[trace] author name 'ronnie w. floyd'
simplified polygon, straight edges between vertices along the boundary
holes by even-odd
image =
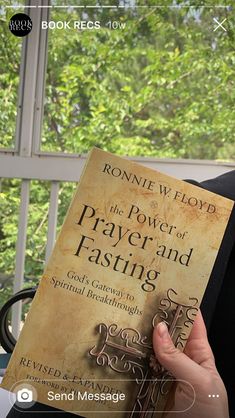
[[[186,205],[193,207],[197,207],[200,211],[205,212],[211,214],[216,212],[216,208],[213,204],[196,197],[197,196],[188,196],[183,192],[178,190],[174,190],[168,185],[157,182],[153,180],[126,170],[117,166],[113,166],[109,163],[105,163],[102,168],[102,172],[108,175],[131,184],[139,186],[139,187],[156,193],[157,192],[163,197],[167,197]]]

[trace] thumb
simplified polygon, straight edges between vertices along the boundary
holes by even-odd
[[[165,322],[161,322],[154,328],[153,337],[153,346],[156,357],[163,367],[173,374],[173,376],[177,379],[188,381],[190,379],[191,383],[193,381],[196,383],[201,380],[201,376],[202,370],[201,366],[196,363],[192,360],[186,355],[177,348],[174,345],[168,332],[167,326]]]

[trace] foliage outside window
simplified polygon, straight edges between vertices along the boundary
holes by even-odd
[[[180,1],[181,6],[172,8],[164,7],[113,9],[53,9],[50,19],[55,21],[96,20],[101,21],[101,29],[80,31],[55,29],[49,31],[48,64],[46,82],[45,111],[42,140],[42,150],[79,153],[88,151],[92,145],[120,154],[175,158],[220,159],[230,160],[235,158],[235,88],[234,23],[235,19],[229,8],[197,7],[193,8],[185,7],[189,2]],[[215,24],[214,17],[221,21],[226,18],[227,33],[221,30],[214,31]],[[112,30],[107,27],[109,21],[114,21],[126,27]],[[147,4],[153,7],[157,3],[155,0]],[[208,4],[208,2],[193,2],[197,4]],[[88,4],[97,4],[94,0]],[[210,4],[219,4],[213,0]],[[177,4],[171,1],[167,4]],[[139,5],[147,3],[136,2]]]
[[[52,9],[50,19],[55,21],[82,20],[100,20],[102,29],[81,31],[56,29],[49,32],[48,64],[46,72],[45,101],[41,151],[75,153],[85,153],[94,145],[121,155],[140,156],[235,160],[235,91],[234,16],[229,9],[202,8],[208,2],[194,1],[195,8],[184,7],[188,2],[178,1],[179,7],[148,8],[138,9],[131,7],[124,10],[92,9]],[[14,11],[4,8],[7,2],[0,2],[0,60],[0,147],[13,147],[15,130],[21,46],[21,39],[14,36],[9,32],[7,23]],[[20,181],[3,179],[0,183],[0,287],[0,307],[12,291],[12,281],[15,265],[15,247],[18,229],[18,220],[20,196]],[[25,272],[25,287],[38,282],[44,267],[50,186],[48,182],[33,181],[31,185]],[[58,230],[62,222],[74,190],[75,184],[60,184]],[[221,22],[225,17],[227,32],[220,30],[214,32],[214,16]],[[125,25],[125,29],[110,29],[107,25],[111,20]],[[105,0],[103,4],[125,4]],[[90,0],[82,4],[96,4],[96,0]],[[125,5],[134,6],[135,2],[129,1]],[[67,4],[63,0],[51,4]],[[172,0],[164,3],[177,5]],[[8,4],[24,3],[9,1]],[[148,5],[157,5],[155,0]]]
[[[14,9],[9,8],[5,8],[6,4],[10,5],[14,4],[22,7],[16,10],[21,14],[24,10],[24,0],[15,2],[11,1],[8,2],[0,0],[0,81],[0,148],[14,148],[15,144],[15,135],[19,82],[19,75],[21,55],[22,39],[15,36],[8,30],[8,24],[11,17],[15,13]]]

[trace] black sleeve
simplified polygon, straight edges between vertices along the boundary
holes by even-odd
[[[229,261],[232,255],[232,251],[235,241],[235,209],[234,207],[231,216],[224,235],[219,252],[216,259],[201,305],[202,313],[208,330],[209,332],[216,306],[223,282],[227,273]],[[207,180],[199,183],[194,180],[185,180],[197,186],[235,201],[235,169],[229,172],[212,179]]]
[[[211,347],[214,354],[217,368],[227,390],[229,405],[230,418],[235,418],[235,399],[234,395],[235,381],[235,341],[234,337],[235,321],[235,306],[234,302],[235,296],[235,210],[234,207],[219,252],[203,299],[201,308],[208,330],[208,336]],[[214,179],[207,180],[197,185],[206,189],[235,201],[235,169]]]

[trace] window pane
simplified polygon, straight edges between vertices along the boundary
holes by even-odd
[[[14,148],[15,142],[15,134],[17,110],[20,64],[21,56],[22,38],[13,35],[8,28],[10,18],[17,13],[22,13],[24,10],[24,0],[21,1],[0,1],[0,18],[1,22],[0,27],[0,148]]]
[[[93,145],[101,147],[105,150],[121,154],[179,158],[220,159],[235,159],[235,88],[234,29],[235,17],[229,7],[190,7],[183,1],[172,2],[173,7],[155,7],[157,1],[150,1],[148,7],[136,7],[147,2],[123,1],[103,1],[101,4],[126,5],[126,8],[105,9],[88,7],[80,8],[53,8],[50,18],[48,67],[46,81],[45,113],[42,140],[42,151],[85,152]],[[216,31],[214,17],[220,22],[224,21],[225,30],[219,26]],[[97,5],[96,1],[84,1],[80,5]],[[71,22],[67,26],[61,27],[61,22]],[[98,26],[88,29],[88,22],[92,25]],[[53,6],[64,4],[54,1]],[[76,20],[78,29],[73,29]],[[60,28],[54,28],[58,24]]]

